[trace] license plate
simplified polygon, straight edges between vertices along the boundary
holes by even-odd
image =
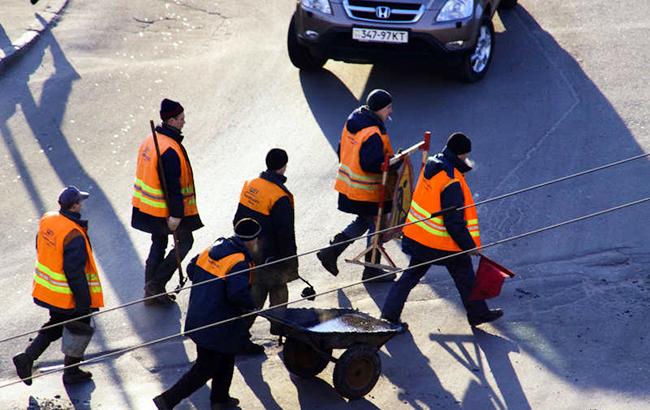
[[[357,41],[368,42],[393,43],[408,43],[408,31],[385,30],[381,29],[357,28],[353,28],[352,34],[352,38]]]

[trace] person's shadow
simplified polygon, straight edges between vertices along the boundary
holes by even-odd
[[[75,150],[62,130],[62,125],[73,84],[82,78],[70,62],[53,34],[48,30],[43,33],[38,41],[16,62],[4,73],[8,76],[0,80],[10,85],[10,92],[3,92],[3,98],[0,102],[0,134],[25,190],[29,195],[34,213],[40,215],[48,210],[46,205],[54,201],[42,199],[38,179],[18,148],[16,138],[8,124],[19,108],[36,142],[62,186],[75,185],[91,194],[82,213],[84,218],[90,221],[89,235],[92,243],[94,254],[102,270],[100,277],[105,288],[105,296],[114,296],[118,299],[106,299],[107,306],[122,304],[142,297],[143,267],[138,254],[110,199],[99,183],[85,169]],[[139,304],[124,311],[142,339],[153,339],[181,332],[179,307],[159,312]],[[165,350],[152,349],[156,362],[152,368],[165,367],[170,360],[189,361],[182,343],[169,343]],[[51,57],[52,74],[44,81],[38,102],[29,85],[29,78],[39,70],[47,51]],[[102,331],[102,323],[111,320],[110,313],[98,317],[96,321],[97,328],[87,355],[89,357],[96,355],[96,349],[106,353],[108,344]],[[110,359],[104,363],[116,386],[124,382],[113,361]],[[11,42],[0,26],[0,49],[11,47]],[[0,367],[9,368],[13,366],[6,359],[0,359]],[[129,407],[135,407],[127,394],[121,395]],[[82,401],[90,400],[84,393],[76,390],[72,394],[80,393]],[[45,21],[36,13],[36,18],[45,26]],[[133,286],[134,274],[137,279],[137,286]],[[124,189],[131,189],[130,181]],[[73,401],[77,401],[78,397],[69,397]],[[150,323],[155,316],[156,324]],[[109,288],[115,293],[108,293]]]
[[[269,385],[263,376],[263,364],[268,359],[267,355],[258,355],[260,356],[238,358],[236,365],[246,384],[266,409],[275,410],[281,410],[282,408],[277,402],[273,396]]]
[[[473,381],[462,401],[463,407],[470,408],[485,408],[491,401],[495,401],[495,407],[499,409],[518,409],[525,410],[531,408],[516,373],[508,356],[512,353],[518,353],[519,349],[516,344],[503,338],[472,327],[473,336],[457,335],[445,335],[430,333],[429,339],[437,343],[450,355],[469,371],[474,373],[479,378],[480,383]],[[486,374],[492,374],[505,401],[501,402],[488,382]],[[487,366],[483,361],[481,351],[485,356]]]

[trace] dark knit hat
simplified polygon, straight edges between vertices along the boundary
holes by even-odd
[[[460,155],[470,153],[472,148],[470,139],[464,134],[459,132],[455,132],[448,138],[446,146],[452,152],[456,155]]]
[[[288,156],[285,150],[278,148],[273,148],[267,153],[265,161],[268,170],[274,171],[278,170],[282,168],[287,164],[288,160]]]
[[[175,101],[166,98],[161,101],[160,115],[162,120],[165,121],[169,119],[177,116],[183,112],[184,110],[183,106],[179,103]]]
[[[386,91],[382,89],[376,89],[371,91],[367,98],[366,103],[370,110],[375,112],[380,110],[392,103],[392,96]]]
[[[244,218],[235,223],[234,231],[236,236],[243,241],[249,241],[254,239],[258,237],[261,231],[261,226],[255,219],[249,218]]]
[[[73,205],[81,202],[89,197],[89,192],[80,191],[76,186],[68,186],[61,191],[58,198],[58,202],[62,208],[68,208]]]

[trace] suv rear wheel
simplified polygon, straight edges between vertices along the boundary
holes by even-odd
[[[316,70],[321,68],[326,62],[328,58],[317,57],[313,56],[308,47],[303,45],[298,42],[297,34],[295,24],[295,15],[291,20],[289,27],[287,40],[288,52],[290,60],[294,66],[302,70]]]
[[[471,52],[464,57],[460,67],[460,75],[462,80],[469,83],[475,82],[483,78],[487,72],[491,62],[494,50],[495,38],[493,25],[491,20],[484,18],[481,23],[475,47]]]

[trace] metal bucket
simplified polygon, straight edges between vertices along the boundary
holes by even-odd
[[[62,351],[65,355],[77,358],[83,357],[86,349],[92,338],[94,332],[94,328],[91,323],[87,324],[77,321],[63,326],[62,343]]]

